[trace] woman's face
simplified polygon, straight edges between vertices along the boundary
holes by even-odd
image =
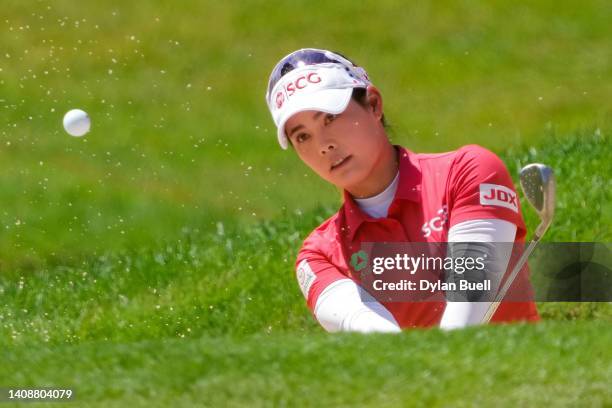
[[[376,168],[380,166],[385,151],[390,145],[381,123],[382,111],[382,99],[378,90],[371,85],[368,89],[368,104],[364,107],[352,98],[344,112],[335,115],[317,111],[303,111],[292,116],[285,124],[285,131],[299,157],[314,171],[325,180],[352,193],[360,193],[365,185],[371,185],[372,178],[377,176]]]

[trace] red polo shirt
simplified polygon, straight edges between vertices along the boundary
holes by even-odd
[[[352,254],[359,251],[362,242],[447,242],[449,227],[468,220],[485,219],[501,219],[511,222],[517,226],[515,242],[524,242],[526,228],[521,214],[519,201],[511,178],[503,162],[492,152],[478,145],[467,145],[455,151],[436,154],[417,154],[399,146],[395,146],[399,156],[399,178],[397,191],[385,218],[372,218],[362,211],[348,193],[344,191],[344,202],[339,211],[316,228],[305,240],[298,254],[296,264],[298,281],[307,301],[307,305],[313,313],[319,295],[328,285],[337,280],[349,278],[360,284],[360,275],[350,264]],[[392,313],[401,328],[438,326],[444,311],[445,302],[380,302]],[[535,305],[532,301],[524,302],[503,302],[491,321],[539,320]],[[528,280],[528,269],[524,268],[510,288],[510,292],[516,287],[530,292],[521,299],[532,299],[531,287]],[[513,266],[517,257],[512,256],[508,267]],[[300,267],[305,259],[309,268]],[[498,192],[496,196],[491,194],[492,188]]]

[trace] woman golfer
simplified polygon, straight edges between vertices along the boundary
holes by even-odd
[[[296,267],[298,282],[309,308],[322,327],[329,331],[396,332],[404,328],[438,326],[445,328],[457,328],[481,322],[491,301],[478,297],[478,290],[459,301],[398,302],[375,298],[364,289],[359,271],[364,266],[362,243],[381,242],[430,242],[473,243],[463,248],[462,256],[492,260],[487,264],[487,279],[493,276],[493,289],[498,286],[513,256],[507,246],[490,244],[523,242],[526,232],[517,195],[507,169],[495,154],[477,145],[468,145],[451,152],[435,154],[417,154],[403,147],[392,145],[386,135],[381,93],[370,81],[364,69],[337,53],[318,49],[301,49],[286,56],[275,66],[270,76],[266,97],[267,103],[277,128],[278,141],[284,150],[291,145],[301,160],[322,178],[343,190],[344,200],[339,211],[315,229],[305,240],[297,256]],[[539,319],[534,302],[524,297],[519,301],[502,303],[493,317],[493,322]],[[526,267],[511,286],[530,291]],[[485,278],[481,274],[465,272],[461,276],[475,283]]]

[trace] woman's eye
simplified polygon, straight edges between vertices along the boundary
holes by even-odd
[[[309,136],[305,133],[301,133],[296,136],[296,141],[299,143],[301,143],[307,140]]]
[[[330,123],[334,120],[336,119],[337,115],[329,114],[327,114],[326,117],[325,124],[329,124]]]

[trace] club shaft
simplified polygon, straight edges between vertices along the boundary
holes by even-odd
[[[528,258],[541,238],[536,235],[527,248],[522,254],[515,266],[502,287],[498,292],[494,300],[489,307],[482,321],[483,324],[487,324],[497,310],[511,285],[520,271],[526,263]]]

